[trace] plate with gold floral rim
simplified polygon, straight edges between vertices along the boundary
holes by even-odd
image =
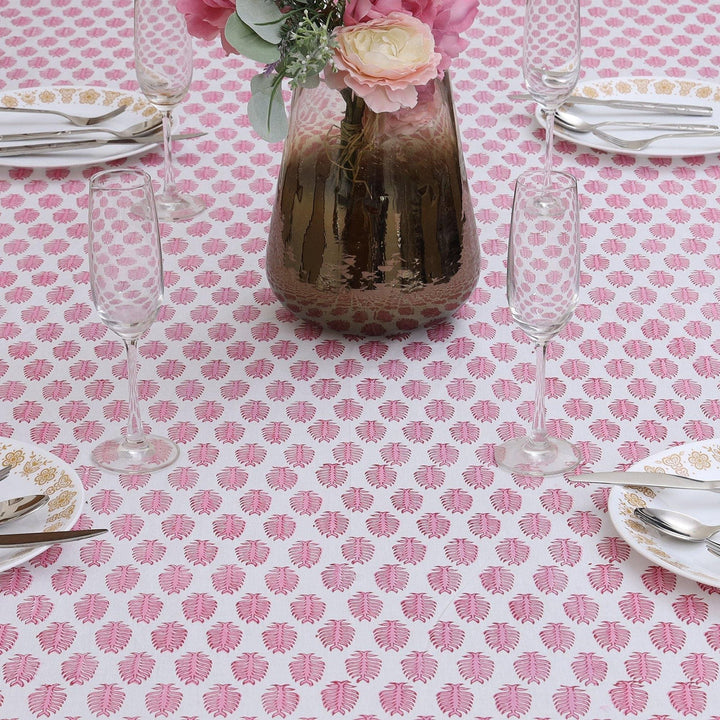
[[[33,494],[45,494],[49,496],[48,503],[25,517],[12,521],[11,525],[0,528],[0,532],[39,532],[71,529],[83,511],[84,491],[80,478],[71,466],[56,456],[33,445],[7,438],[0,438],[0,465],[10,465],[12,469],[6,479],[0,482],[0,500]],[[0,571],[9,569],[29,560],[47,549],[47,546],[35,546],[28,548],[12,548],[0,549]]]
[[[124,112],[102,123],[102,127],[120,131],[157,115],[157,109],[139,93],[107,88],[56,86],[0,91],[0,105],[11,107],[28,107],[42,109],[52,109],[84,116],[100,115],[123,105],[127,106]],[[156,148],[158,144],[123,143],[103,145],[98,147],[11,156],[0,156],[0,167],[42,168],[79,167],[135,156]],[[81,130],[59,116],[38,113],[2,112],[0,116],[0,135],[22,132],[39,132],[63,130]],[[91,132],[86,138],[104,137]]]
[[[637,520],[633,514],[636,507],[650,506],[671,509],[691,515],[709,524],[720,524],[720,493],[711,491],[614,486],[609,494],[608,505],[609,514],[618,532],[629,545],[653,563],[669,570],[676,574],[709,586],[720,587],[720,557],[714,555],[706,549],[704,543],[695,543],[671,538]],[[720,478],[720,440],[709,440],[677,446],[656,454],[631,466],[630,471],[680,474],[707,480]]]
[[[577,104],[572,107],[572,113],[591,123],[613,120],[665,123],[687,123],[720,126],[720,85],[697,80],[659,77],[624,77],[580,82],[573,94],[591,98],[654,102],[709,106],[713,108],[712,116],[701,116],[673,115]],[[556,139],[568,140],[580,145],[611,153],[651,157],[686,157],[720,153],[720,135],[697,137],[678,137],[659,140],[641,150],[624,149],[591,133],[580,133],[567,130],[556,125],[554,135]],[[661,133],[647,130],[623,130],[607,127],[606,131],[626,139],[638,139]],[[535,111],[539,123],[545,127],[539,106]]]

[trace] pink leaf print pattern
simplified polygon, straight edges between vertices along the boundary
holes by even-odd
[[[348,681],[334,681],[321,691],[321,697],[324,708],[332,715],[343,715],[351,711],[357,702],[359,694],[353,685]]]
[[[99,648],[105,652],[110,653],[117,653],[126,647],[131,638],[132,632],[129,626],[121,622],[111,622],[101,628],[96,632],[95,637],[96,642]]]
[[[212,717],[219,717],[224,718],[229,716],[236,712],[240,704],[241,699],[241,695],[236,688],[226,684],[217,684],[203,695],[203,703],[206,710]]]
[[[573,671],[578,681],[586,685],[598,685],[606,678],[608,667],[607,662],[599,656],[591,652],[582,652],[576,657],[572,664]]]
[[[67,697],[59,685],[43,685],[29,695],[28,700],[28,706],[33,715],[37,718],[54,718],[62,707]]]
[[[233,675],[239,682],[249,685],[253,685],[261,681],[265,676],[268,670],[269,664],[265,658],[257,653],[243,653],[231,664],[231,668]]]
[[[717,662],[710,657],[702,653],[692,653],[689,657],[680,664],[682,668],[689,680],[699,683],[709,685],[717,680],[719,667]]]
[[[649,634],[654,646],[663,652],[670,653],[676,653],[684,646],[686,638],[686,633],[680,628],[669,622],[661,622],[652,629]]]
[[[654,603],[642,594],[638,593],[627,593],[619,602],[620,609],[625,617],[633,622],[644,622],[650,619],[654,610]]]
[[[585,691],[577,687],[571,686],[562,686],[553,695],[553,703],[558,713],[564,718],[571,720],[577,720],[586,715],[590,708],[590,697]]]
[[[519,656],[517,660],[512,664],[519,678],[528,683],[535,683],[540,684],[544,682],[549,678],[551,670],[551,663],[546,657],[539,653],[534,651],[528,651]]]
[[[54,605],[45,597],[41,596],[32,598],[25,602],[21,603],[18,607],[18,617],[24,624],[38,624],[46,620],[52,611]]]
[[[428,652],[413,651],[402,661],[401,666],[406,677],[412,682],[427,682],[435,676],[438,666],[438,662]]]
[[[204,593],[194,593],[182,603],[183,612],[187,620],[191,622],[204,622],[210,619],[214,613],[217,607],[217,602],[211,595]]]
[[[270,717],[277,717],[284,718],[294,712],[299,702],[299,696],[296,690],[288,685],[282,684],[278,684],[270,687],[262,696],[262,704],[265,711]]]
[[[380,692],[379,696],[381,705],[388,715],[404,715],[410,712],[413,708],[416,700],[417,694],[408,683],[394,682],[389,684]]]
[[[121,708],[125,698],[125,692],[115,684],[103,684],[89,693],[87,700],[88,706],[93,715],[100,717],[108,717],[118,712]]]
[[[636,652],[631,655],[625,663],[625,667],[629,678],[638,682],[649,683],[656,681],[660,677],[662,670],[662,664],[658,659],[645,652]]]
[[[437,702],[440,709],[446,717],[461,717],[468,714],[472,708],[473,700],[473,695],[467,688],[460,684],[447,683],[437,695]]]
[[[237,647],[240,643],[242,639],[242,632],[234,623],[222,622],[214,625],[206,633],[209,647],[217,652],[229,652]]]
[[[352,642],[355,635],[355,631],[352,625],[348,622],[344,620],[330,620],[322,627],[318,631],[317,635],[324,647],[329,650],[341,650],[347,648]]]
[[[485,683],[492,677],[494,670],[494,663],[489,657],[479,652],[476,651],[465,654],[458,662],[458,668],[461,675],[464,679],[472,683]]]
[[[289,665],[290,674],[295,682],[302,686],[312,686],[321,680],[325,668],[325,664],[321,657],[311,653],[301,653],[292,659]]]
[[[3,678],[8,686],[15,686],[22,687],[31,681],[35,676],[39,667],[39,661],[31,655],[17,655],[6,662],[3,666]]]
[[[187,685],[198,685],[208,678],[212,669],[212,661],[208,656],[201,652],[190,652],[177,659],[175,662],[176,673],[179,679]]]
[[[382,610],[383,604],[381,600],[374,594],[367,592],[359,592],[348,600],[348,606],[351,613],[354,618],[360,621],[368,621],[376,618]]]
[[[291,612],[294,618],[300,622],[312,624],[320,620],[325,612],[326,604],[317,595],[311,594],[301,595],[290,603]]]
[[[667,594],[675,589],[677,582],[677,576],[673,573],[666,569],[658,566],[650,566],[648,569],[641,577],[644,584],[648,590],[657,594],[663,595]]]
[[[51,623],[47,628],[38,634],[38,638],[43,651],[47,654],[56,653],[61,654],[67,651],[73,642],[77,634],[69,623]]]
[[[78,568],[74,567],[64,567],[52,575],[52,585],[56,592],[61,595],[65,595],[72,594],[81,588],[85,581],[86,577],[84,572]]]
[[[71,685],[81,685],[89,681],[93,676],[98,666],[98,662],[94,656],[86,653],[75,653],[62,663],[61,668],[61,672],[64,679]]]
[[[219,594],[232,594],[238,591],[243,585],[245,580],[246,574],[239,566],[233,565],[223,565],[213,573],[212,578],[213,587]]]
[[[178,689],[172,684],[157,684],[153,689],[146,694],[145,701],[146,707],[153,717],[174,718],[180,706],[182,699],[182,695]]]
[[[494,695],[494,699],[497,710],[506,718],[525,718],[530,710],[531,704],[531,695],[525,689],[518,685],[506,684]]]
[[[620,681],[614,685],[610,692],[611,699],[615,707],[623,712],[627,715],[636,715],[644,710],[648,700],[648,693],[637,683],[630,681]]]
[[[706,693],[698,687],[696,683],[680,682],[675,684],[669,694],[670,701],[673,707],[676,711],[684,716],[690,715],[695,716],[700,715],[705,709],[707,701]]]
[[[174,622],[168,622],[161,625],[151,633],[151,640],[154,647],[160,652],[171,652],[179,649],[183,644],[187,636],[187,631],[181,624]]]
[[[126,657],[118,663],[119,675],[126,684],[141,684],[148,679],[151,675],[155,666],[155,659],[147,653],[143,652],[135,652]]]
[[[76,616],[79,621],[91,623],[100,620],[105,614],[109,606],[109,602],[107,598],[98,594],[91,594],[84,597],[76,603],[74,607]]]
[[[680,597],[677,601],[673,603],[673,607],[679,619],[684,621],[689,624],[699,624],[707,620],[708,616],[708,604],[697,596],[689,595],[685,595]]]
[[[286,623],[277,622],[279,623],[272,623],[262,634],[263,641],[267,649],[273,653],[285,653],[292,649],[297,639],[297,633],[291,626]]]
[[[357,651],[346,658],[345,665],[348,675],[357,682],[369,682],[379,676],[382,667],[382,663],[379,657],[370,651]]]

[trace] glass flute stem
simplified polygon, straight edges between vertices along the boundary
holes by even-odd
[[[126,445],[133,447],[143,446],[146,441],[145,435],[143,429],[138,396],[138,343],[137,338],[124,340],[126,350],[128,383],[129,391],[129,410],[126,434]]]
[[[162,110],[163,139],[164,161],[164,170],[163,189],[162,194],[164,198],[171,198],[175,197],[177,193],[172,150],[172,125],[173,121],[172,117],[171,110]]]
[[[553,150],[555,115],[555,108],[551,108],[546,111],[545,118],[546,123],[545,146],[544,171],[546,178],[549,178],[549,175],[553,168]]]
[[[537,343],[535,350],[536,365],[535,398],[533,420],[531,429],[530,438],[532,443],[539,446],[547,444],[548,438],[546,423],[545,391],[546,381],[546,366],[547,342]]]

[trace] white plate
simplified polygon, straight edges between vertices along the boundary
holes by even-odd
[[[666,123],[684,123],[720,125],[720,86],[699,81],[662,78],[617,78],[579,83],[574,93],[586,97],[700,105],[713,107],[713,115],[704,117],[694,116],[684,116],[622,110],[586,105],[574,105],[571,111],[591,123],[617,119],[635,121]],[[562,129],[556,125],[554,136],[558,139],[565,139],[584,146],[613,153],[652,157],[684,157],[720,153],[720,136],[664,139],[656,142],[643,150],[634,151],[621,148],[590,133],[578,133]],[[653,131],[622,130],[615,128],[605,128],[609,132],[630,140],[660,133]],[[539,122],[544,125],[538,108],[536,115]]]
[[[0,500],[33,494],[46,494],[51,498],[45,506],[24,517],[0,527],[0,533],[55,531],[71,529],[82,512],[84,497],[84,490],[79,477],[72,467],[57,457],[34,446],[7,438],[0,438],[0,464],[10,464],[13,468],[8,477],[0,483]],[[6,570],[24,562],[46,550],[48,546],[35,546],[28,548],[0,548],[0,571]]]
[[[140,94],[104,88],[46,87],[0,92],[0,104],[8,106],[25,106],[49,109],[56,109],[73,114],[88,116],[101,114],[121,105],[129,106],[123,113],[103,123],[103,127],[121,130],[157,114],[155,108]],[[26,154],[21,156],[0,157],[0,166],[34,168],[79,167],[139,155],[157,147],[157,144],[145,145],[129,144],[110,144],[99,147],[47,153]],[[59,116],[30,113],[18,113],[1,112],[0,117],[0,134],[8,133],[74,129],[73,125]]]
[[[720,493],[700,490],[682,490],[663,488],[632,488],[624,486],[614,486],[610,492],[608,504],[610,517],[620,535],[638,552],[654,563],[682,576],[710,586],[720,587],[720,558],[710,553],[703,544],[677,540],[664,535],[635,519],[633,512],[636,507],[649,505],[676,510],[693,516],[709,524],[718,524],[720,520]],[[688,475],[701,479],[717,479],[720,475],[720,441],[713,440],[688,444],[668,449],[632,466],[630,471],[651,472],[665,472]]]

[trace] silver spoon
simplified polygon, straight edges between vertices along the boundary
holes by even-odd
[[[0,501],[0,525],[24,516],[45,505],[49,500],[49,496],[42,494],[17,497]]]
[[[635,509],[634,514],[641,521],[672,537],[691,542],[701,542],[720,530],[720,525],[708,525],[691,516],[675,511],[663,508],[644,507]]]
[[[720,131],[720,126],[716,125],[685,123],[666,123],[610,120],[594,123],[589,123],[579,116],[558,108],[555,115],[556,124],[562,128],[577,133],[594,133],[598,129],[611,126],[621,129],[646,129],[680,131]],[[606,133],[602,133],[603,137],[609,139]]]

